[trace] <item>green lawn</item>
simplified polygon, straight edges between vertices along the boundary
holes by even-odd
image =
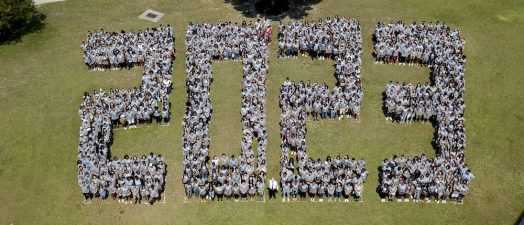
[[[38,7],[48,16],[44,30],[24,37],[20,43],[0,47],[0,224],[122,224],[127,223],[150,224],[438,224],[517,224],[524,211],[524,174],[522,167],[524,160],[524,119],[523,64],[524,2],[516,0],[435,0],[431,1],[393,0],[323,0],[308,12],[307,19],[317,19],[336,15],[353,17],[360,21],[364,40],[362,76],[365,95],[361,112],[362,122],[338,121],[309,122],[308,141],[311,157],[324,157],[328,154],[346,154],[365,159],[371,173],[367,183],[363,203],[284,203],[277,201],[262,203],[184,203],[183,188],[181,184],[182,162],[181,124],[185,100],[184,35],[187,23],[223,20],[238,21],[248,19],[222,0],[112,0],[70,0]],[[162,153],[168,161],[166,204],[134,206],[114,203],[83,205],[81,192],[77,184],[76,157],[80,122],[77,112],[83,92],[101,88],[126,88],[139,85],[141,68],[128,71],[94,72],[86,70],[79,47],[88,30],[136,30],[156,25],[136,17],[148,7],[167,14],[159,23],[169,23],[175,27],[178,58],[174,64],[174,91],[171,97],[173,105],[171,126],[116,131],[112,154],[121,156],[125,153],[140,154],[152,151]],[[452,27],[459,27],[467,42],[465,51],[468,58],[466,77],[467,161],[476,177],[472,184],[464,205],[409,204],[381,203],[375,189],[378,184],[377,168],[381,160],[394,154],[434,154],[430,143],[434,130],[428,125],[421,124],[403,125],[386,123],[381,108],[384,85],[388,80],[417,82],[428,80],[428,68],[377,65],[373,63],[371,35],[378,20],[429,21],[445,21]],[[238,62],[214,63],[214,82],[211,93],[215,111],[211,126],[212,154],[240,153],[240,95],[241,67]],[[278,90],[286,76],[295,81],[308,80],[334,84],[333,69],[328,62],[312,61],[308,59],[277,59],[276,42],[272,42],[269,67],[267,105],[269,141],[268,150],[269,176],[278,177],[280,155]]]

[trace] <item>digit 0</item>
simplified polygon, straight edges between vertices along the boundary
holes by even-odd
[[[268,70],[268,52],[267,45],[270,28],[269,21],[242,22],[242,24],[221,22],[214,25],[206,23],[202,24],[189,24],[186,36],[186,78],[187,96],[186,111],[183,121],[183,146],[184,164],[183,183],[187,198],[198,197],[204,200],[210,199],[222,201],[224,197],[229,200],[241,201],[249,199],[253,200],[257,195],[263,202],[264,196],[265,180],[267,171],[266,152],[267,143],[265,98],[266,94],[265,84]],[[209,97],[211,85],[213,80],[211,67],[212,61],[224,59],[242,60],[243,74],[242,87],[242,125],[243,137],[241,141],[241,155],[236,159],[225,156],[214,158],[209,158],[210,138],[209,126],[212,114],[212,104]],[[255,137],[258,143],[257,158],[252,147]]]

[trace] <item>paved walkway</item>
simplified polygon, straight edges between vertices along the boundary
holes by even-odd
[[[62,1],[66,1],[64,0],[34,0],[35,4],[35,5],[39,5],[49,3]]]

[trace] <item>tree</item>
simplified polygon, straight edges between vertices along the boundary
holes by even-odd
[[[282,13],[287,12],[289,9],[289,1],[287,0],[258,0],[260,1],[256,2],[255,7],[257,11],[264,15],[278,15]]]
[[[23,35],[32,32],[39,30],[44,27],[43,20],[45,19],[45,15],[37,11],[35,6],[33,0],[0,0],[0,44],[19,40]]]
[[[312,10],[311,6],[318,3],[322,0],[225,0],[225,2],[233,5],[235,9],[241,12],[246,16],[254,18],[258,15],[270,17],[274,19],[280,19],[288,16],[293,19],[301,19],[307,15],[307,11]]]

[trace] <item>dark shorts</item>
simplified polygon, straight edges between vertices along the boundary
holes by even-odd
[[[91,194],[89,193],[83,193],[84,196],[86,200],[91,198]]]

